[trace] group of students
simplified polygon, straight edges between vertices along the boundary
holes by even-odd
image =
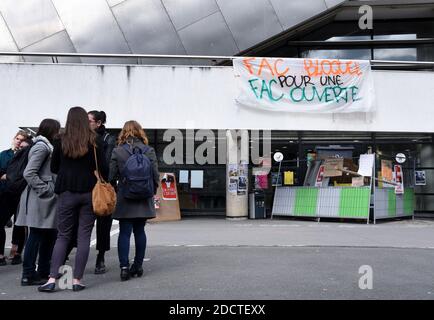
[[[144,199],[133,199],[123,196],[127,181],[123,176],[130,156],[138,151],[150,160],[151,166],[153,190],[158,189],[159,175],[156,155],[153,148],[148,146],[148,140],[142,126],[136,121],[126,121],[117,139],[108,133],[105,128],[106,116],[103,111],[94,111],[86,112],[82,107],[74,107],[69,110],[64,130],[60,133],[61,126],[57,120],[43,119],[33,140],[23,131],[19,131],[14,138],[13,147],[0,153],[0,265],[8,264],[4,255],[5,239],[5,227],[13,215],[15,215],[10,258],[12,264],[21,264],[21,253],[24,247],[22,262],[23,268],[21,282],[23,286],[37,285],[40,292],[52,292],[56,290],[56,281],[61,275],[59,270],[65,263],[72,249],[76,246],[75,263],[73,270],[73,291],[82,291],[85,287],[82,280],[89,255],[91,234],[96,220],[97,252],[95,274],[102,274],[106,272],[104,257],[105,252],[110,250],[110,233],[113,219],[119,220],[118,250],[121,280],[125,281],[135,276],[139,277],[143,275],[143,261],[145,256],[146,244],[145,224],[147,220],[156,216],[152,194]],[[112,184],[117,191],[115,212],[110,216],[101,217],[94,214],[92,203],[92,191],[97,181],[95,172],[97,168],[104,179]],[[25,189],[19,194],[14,193],[8,183],[8,168],[22,152],[27,152],[25,168],[22,175],[26,183]],[[129,260],[130,238],[133,232],[135,240],[135,252],[134,261],[131,265]]]

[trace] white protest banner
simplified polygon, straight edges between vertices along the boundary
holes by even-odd
[[[323,113],[371,112],[374,108],[374,87],[372,74],[369,61],[365,60],[315,59],[308,58],[304,59],[244,57],[234,59],[233,63],[235,76],[238,84],[238,96],[236,100],[239,105],[251,108],[273,111]]]

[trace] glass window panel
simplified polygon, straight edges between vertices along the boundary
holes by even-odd
[[[415,34],[390,34],[388,35],[374,35],[374,40],[413,40],[417,38],[417,35]]]
[[[0,3],[0,10],[17,44],[19,48],[23,48],[64,29],[64,28],[50,0],[17,1],[15,0],[2,0]]]
[[[239,0],[235,1],[231,0],[217,0],[217,4],[218,4],[226,21],[228,26],[231,31],[240,50],[246,49],[270,37],[279,33],[283,30],[281,25],[273,8],[268,0],[258,0],[254,1],[248,0]]]
[[[112,9],[115,16],[131,49],[134,53],[153,54],[186,54],[181,42],[163,6],[160,1],[150,0],[129,0],[117,6]],[[155,61],[160,64],[165,60]]]
[[[346,0],[325,0],[325,2],[328,8],[334,7],[335,6],[344,2]]]
[[[11,34],[10,33],[2,16],[0,14],[0,51],[9,52],[16,52],[19,50],[18,49]],[[0,56],[0,62],[5,63],[17,62],[21,62],[24,60],[20,57],[16,56]]]
[[[223,166],[207,168],[203,171],[203,188],[190,188],[190,184],[188,183],[177,184],[181,210],[195,209],[220,209],[224,210],[226,205],[225,201],[226,197],[226,167]],[[191,170],[191,168],[184,168],[168,171],[175,173],[178,182],[179,180],[179,170]],[[201,168],[196,168],[193,170],[197,170]],[[189,176],[192,174],[189,171]]]
[[[179,30],[186,26],[199,20],[205,17],[218,11],[219,9],[215,1],[216,0],[185,0],[181,1],[177,0],[162,0],[163,4],[167,10],[173,24],[177,30]]]
[[[65,31],[62,31],[52,36],[49,37],[23,49],[22,52],[58,52],[71,53],[75,52],[75,50],[69,38],[69,37]],[[49,57],[34,57],[28,56],[24,58],[26,62],[44,62],[51,63],[53,58]],[[59,57],[58,60],[59,63],[79,63],[81,62],[80,58],[76,57]]]
[[[107,0],[107,2],[111,8],[112,7],[115,6],[127,0]]]
[[[336,21],[338,22],[329,23],[321,26],[315,30],[311,30],[311,31],[304,35],[299,35],[300,38],[296,40],[309,41],[323,41],[329,39],[333,37],[350,37],[349,39],[353,38],[351,37],[364,36],[370,38],[370,30],[359,30],[357,23],[351,22]]]
[[[307,58],[330,59],[354,59],[367,60],[371,59],[371,49],[345,49],[323,50],[312,50],[304,48],[301,54],[301,58]]]
[[[327,9],[325,4],[323,0],[312,0],[308,1],[302,0],[270,0],[273,7],[284,29],[287,29]]]
[[[403,20],[395,21],[380,21],[378,22],[374,21],[374,30],[373,28],[374,35],[374,39],[378,39],[378,37],[386,35],[391,35],[396,36],[401,34],[405,35],[409,34],[413,34],[417,35],[417,38],[427,38],[434,37],[434,20],[422,20],[411,20],[407,21]]]
[[[185,48],[188,54],[224,55],[232,55],[239,52],[239,50],[227,25],[223,17],[219,11],[179,31],[178,33]]]
[[[370,40],[370,36],[364,35],[354,35],[350,36],[335,36],[328,39],[326,40],[329,41],[351,41],[366,40]]]
[[[91,1],[85,0],[52,0],[65,26],[74,46],[78,52],[89,53],[113,53],[124,54],[131,53],[118,25],[115,20],[109,6],[105,0],[95,0]],[[138,60],[134,59],[129,60],[123,59],[82,58],[82,62],[95,63],[129,63],[136,64]]]
[[[415,48],[375,48],[374,51],[374,59],[377,60],[386,60],[407,61],[417,61],[417,49]]]

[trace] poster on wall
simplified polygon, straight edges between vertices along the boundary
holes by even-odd
[[[401,165],[394,165],[394,183],[395,181],[398,185],[395,186],[395,194],[403,194],[404,192],[403,174]]]
[[[180,170],[179,173],[179,183],[188,183],[189,181],[189,171],[187,170]]]
[[[191,183],[190,187],[193,188],[203,188],[203,170],[191,170]]]
[[[248,164],[244,163],[240,163],[242,164],[238,165],[238,176],[243,176],[247,177],[248,173]]]
[[[294,172],[290,171],[285,171],[284,174],[284,184],[287,185],[293,185],[294,183]]]
[[[177,200],[177,195],[174,175],[171,173],[165,173],[162,178],[161,180],[162,196],[163,200]]]
[[[425,186],[426,184],[426,175],[425,171],[415,171],[415,185],[421,186]]]
[[[281,173],[276,172],[272,172],[271,174],[272,186],[282,186],[282,180]]]
[[[263,190],[268,189],[268,175],[264,174],[260,175],[256,175],[255,178],[255,189],[259,190]]]
[[[373,172],[373,168],[375,159],[375,155],[373,154],[360,154],[358,174],[365,177],[372,177]]]
[[[246,163],[241,163],[238,167],[238,189],[237,194],[239,195],[243,195],[247,194],[247,184],[248,168],[248,164]]]
[[[375,96],[373,78],[369,60],[347,60],[335,59],[293,58],[241,57],[233,60],[234,75],[238,86],[238,94],[236,101],[240,106],[248,108],[269,111],[308,113],[339,113],[362,112],[373,112]]]
[[[245,176],[239,176],[238,179],[238,184],[237,195],[246,195],[247,193],[247,177]]]
[[[229,178],[233,177],[237,177],[238,175],[238,165],[236,164],[228,164],[228,176]]]
[[[324,175],[324,165],[321,165],[319,168],[316,179],[315,183],[315,187],[321,187],[323,183]]]
[[[238,179],[236,178],[229,178],[228,187],[228,192],[232,194],[237,194],[238,186]]]
[[[384,180],[391,181],[393,180],[393,170],[392,165],[393,167],[392,161],[388,160],[381,160],[381,175]]]

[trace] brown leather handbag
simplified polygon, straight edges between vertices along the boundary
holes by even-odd
[[[94,148],[94,153],[96,166],[95,175],[97,179],[97,182],[94,187],[92,192],[92,196],[93,210],[96,216],[108,216],[112,214],[115,209],[116,203],[116,193],[113,187],[110,183],[104,181],[99,171],[97,158],[95,145]]]

